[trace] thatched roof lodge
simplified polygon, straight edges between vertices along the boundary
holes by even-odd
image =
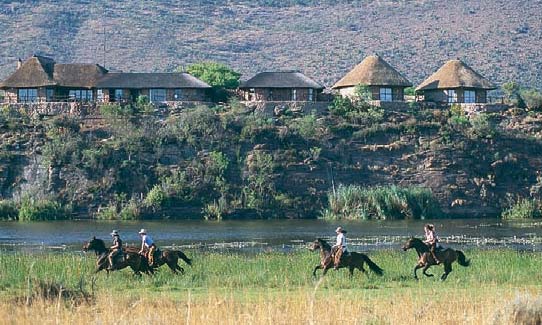
[[[355,92],[355,87],[361,84],[369,87],[373,100],[384,101],[404,101],[404,88],[412,86],[411,82],[378,55],[371,55],[366,58],[349,72],[331,88],[337,90],[342,96],[353,97]]]
[[[70,98],[77,100],[92,100],[94,97],[93,87],[96,82],[107,73],[106,69],[96,64],[57,64],[53,59],[46,57],[34,55],[23,63],[19,60],[17,65],[17,69],[6,79],[0,83],[0,88],[5,91],[5,99],[9,102],[48,102],[62,100],[66,100]]]
[[[103,102],[122,101],[129,102],[134,101],[140,95],[147,95],[152,102],[181,101],[207,101],[207,92],[211,87],[204,82],[186,73],[112,73],[98,64],[59,64],[50,58],[34,55],[23,63],[19,60],[16,70],[6,79],[0,83],[0,89],[5,90],[5,100],[9,102],[46,102],[69,101],[99,101]]]
[[[497,88],[492,83],[475,71],[465,63],[459,59],[455,59],[447,62],[431,76],[424,81],[416,88],[416,92],[424,95],[424,101],[449,104],[456,103],[487,103],[487,91],[492,90]]]
[[[123,101],[135,101],[139,95],[147,96],[151,102],[180,101],[207,101],[207,91],[211,88],[208,84],[193,76],[187,73],[108,73],[96,83],[97,92],[102,95],[102,100],[106,102]]]
[[[322,92],[324,87],[312,79],[297,71],[285,71],[283,72],[261,72],[241,84],[239,88],[241,92],[243,100],[250,101],[317,101],[318,94]]]

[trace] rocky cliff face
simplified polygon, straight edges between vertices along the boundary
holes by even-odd
[[[447,111],[386,112],[382,120],[364,125],[352,124],[333,116],[277,117],[256,117],[249,111],[206,112],[196,109],[167,119],[151,117],[96,123],[96,118],[49,118],[41,120],[5,118],[1,119],[0,192],[2,199],[19,199],[25,196],[53,198],[72,205],[81,216],[90,216],[110,205],[119,211],[133,202],[151,217],[183,213],[198,214],[208,204],[225,201],[233,215],[258,211],[283,217],[299,218],[316,216],[327,203],[327,192],[339,184],[419,186],[430,188],[447,214],[462,216],[494,216],[518,197],[538,196],[542,185],[542,139],[542,115],[513,111],[469,119],[450,116]],[[153,198],[157,187],[165,197]]]

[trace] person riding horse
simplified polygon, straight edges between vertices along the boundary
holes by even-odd
[[[348,255],[348,252],[346,240],[346,231],[342,229],[343,228],[339,226],[335,231],[337,235],[336,242],[336,243],[332,248],[332,256],[334,256],[334,269],[336,270],[338,269],[343,255],[346,256]]]
[[[146,229],[142,229],[138,232],[142,239],[142,244],[141,249],[138,254],[143,254],[147,257],[148,263],[150,267],[153,267],[154,263],[154,254],[157,248],[157,247],[152,239],[147,233]]]
[[[113,230],[111,234],[113,238],[113,242],[111,248],[110,246],[111,251],[108,256],[109,264],[108,270],[114,270],[115,268],[115,263],[119,256],[123,258],[122,241],[119,234],[117,230]]]
[[[433,224],[427,224],[424,226],[425,238],[424,243],[428,245],[430,247],[430,251],[432,256],[435,261],[436,265],[441,263],[439,259],[438,259],[436,255],[436,250],[441,247],[438,243],[438,237],[436,234]]]

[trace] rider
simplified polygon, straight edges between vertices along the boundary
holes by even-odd
[[[346,231],[342,229],[343,228],[339,226],[335,231],[337,235],[336,240],[336,244],[332,246],[332,253],[334,257],[334,269],[337,270],[339,266],[341,259],[342,255],[347,254],[348,254],[348,252],[346,244]]]
[[[424,243],[426,243],[429,247],[430,245],[430,251],[437,265],[441,263],[439,259],[437,257],[435,253],[438,243],[438,237],[434,229],[434,225],[432,224],[427,224],[424,226],[425,238]]]
[[[118,230],[113,230],[111,234],[113,238],[113,242],[111,248],[110,246],[111,251],[108,256],[109,264],[108,270],[113,270],[115,267],[115,261],[117,256],[122,256],[123,253],[122,248],[122,240],[121,240],[119,235]]]
[[[146,256],[148,260],[149,266],[152,266],[154,263],[154,251],[155,253],[157,247],[152,239],[147,233],[146,229],[142,229],[138,232],[142,239],[142,244],[141,249],[138,254],[144,254],[142,253],[146,252],[145,256]]]

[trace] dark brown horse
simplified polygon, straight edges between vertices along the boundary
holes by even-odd
[[[430,251],[430,247],[420,239],[412,237],[407,240],[407,242],[402,247],[404,251],[413,248],[415,249],[418,255],[418,262],[414,269],[414,278],[418,280],[417,273],[417,269],[423,268],[423,275],[430,277],[434,276],[425,272],[433,265],[437,265]],[[458,250],[454,250],[448,247],[447,249],[435,251],[436,256],[444,267],[444,273],[441,277],[441,280],[445,280],[450,272],[452,271],[452,262],[457,261],[459,265],[466,267],[470,266],[470,260],[466,259],[464,253]]]
[[[179,259],[181,259],[189,265],[193,265],[191,259],[186,256],[182,251],[178,250],[162,250],[158,249],[160,250],[155,251],[153,264],[151,268],[155,269],[165,264],[169,267],[174,274],[178,274],[178,270],[182,274],[184,273],[184,269],[178,264]],[[138,253],[140,251],[134,247],[127,247],[126,250],[130,252]]]
[[[120,261],[116,262],[114,270],[119,270],[130,267],[136,275],[141,275],[141,272],[148,274],[153,274],[154,270],[148,266],[148,262],[146,258],[135,252],[123,248],[124,258]],[[84,243],[83,247],[83,251],[94,251],[97,256],[96,267],[95,274],[105,269],[109,274],[109,267],[110,265],[108,257],[111,250],[106,246],[103,240],[94,237],[88,242]]]
[[[360,272],[367,273],[363,266],[366,263],[371,271],[380,276],[383,276],[383,270],[366,255],[362,253],[355,252],[351,252],[349,256],[343,256],[338,267],[343,268],[348,267],[350,275],[351,277],[356,267]],[[331,247],[325,240],[318,238],[313,242],[309,248],[312,251],[320,249],[320,264],[315,267],[313,271],[313,276],[316,276],[316,271],[319,269],[323,269],[323,275],[327,274],[327,270],[333,267],[333,257],[331,253]]]

